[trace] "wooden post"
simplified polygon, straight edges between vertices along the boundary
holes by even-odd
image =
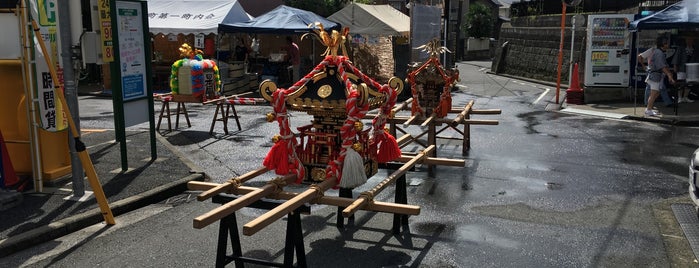
[[[428,127],[428,142],[427,144],[431,146],[436,146],[436,139],[437,141],[436,132],[436,128],[435,124],[429,124]],[[435,170],[435,165],[432,165],[428,164],[428,176],[433,177],[434,177]],[[427,156],[434,157],[438,156],[436,150],[429,150]]]

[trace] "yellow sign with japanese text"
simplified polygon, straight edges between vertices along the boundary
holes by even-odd
[[[114,60],[114,56],[112,35],[112,31],[110,11],[110,4],[109,0],[98,0],[98,13],[100,28],[101,36],[102,58],[103,62],[111,62]]]

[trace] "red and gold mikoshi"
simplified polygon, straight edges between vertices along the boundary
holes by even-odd
[[[439,118],[443,118],[448,114],[451,109],[451,89],[455,83],[459,81],[459,73],[458,69],[445,70],[439,60],[439,55],[446,52],[450,52],[447,48],[439,46],[439,40],[434,39],[427,44],[417,48],[422,49],[430,54],[428,60],[416,68],[410,71],[406,80],[410,84],[413,97],[413,102],[411,106],[412,115],[420,115],[424,117],[428,117],[434,114]]]
[[[384,126],[399,93],[403,87],[402,81],[394,77],[386,85],[381,85],[357,69],[346,56],[337,55],[338,48],[345,42],[346,30],[341,34],[335,31],[331,34],[322,34],[320,39],[328,46],[327,55],[314,69],[287,89],[279,88],[271,81],[265,81],[260,85],[261,95],[273,105],[274,113],[267,116],[269,120],[276,120],[281,128],[278,137],[263,163],[268,169],[273,169],[280,175],[294,172],[298,174],[297,184],[304,179],[319,181],[333,178],[338,180],[338,186],[342,188],[353,188],[362,184],[378,171],[378,163],[394,160],[402,154],[394,138],[384,130]],[[313,124],[298,128],[300,141],[289,126],[287,104],[290,109],[306,112],[314,116]],[[373,133],[370,128],[365,129],[361,120],[369,110],[380,107],[379,115],[372,121]]]

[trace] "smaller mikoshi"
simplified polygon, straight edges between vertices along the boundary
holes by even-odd
[[[189,45],[185,43],[180,46],[179,50],[181,59],[174,62],[171,67],[170,86],[172,94],[177,95],[190,95],[199,101],[205,101],[208,99],[214,99],[219,96],[221,88],[221,82],[219,70],[214,60],[203,59],[202,50],[194,49]]]
[[[406,80],[411,88],[412,97],[392,109],[393,114],[405,109],[411,111],[411,117],[392,115],[389,121],[389,128],[391,133],[402,132],[406,134],[397,140],[401,149],[410,144],[418,144],[425,148],[431,145],[435,145],[438,138],[462,141],[462,154],[465,155],[470,146],[470,125],[474,124],[489,125],[498,125],[498,120],[471,120],[471,114],[501,114],[499,109],[482,110],[473,108],[474,100],[469,101],[463,108],[452,108],[452,102],[451,91],[459,80],[459,72],[458,68],[444,69],[439,60],[439,56],[444,53],[450,52],[447,48],[440,46],[439,40],[435,39],[417,48],[429,53],[429,57],[425,62],[414,64],[410,69]],[[447,129],[451,129],[462,136],[461,138],[453,137],[441,137],[437,135]],[[422,129],[417,133],[413,131],[414,136],[406,129],[412,125],[419,125]],[[432,165],[428,165],[428,173],[433,174]],[[423,136],[427,136],[427,142],[418,139]],[[454,114],[455,118],[448,118],[449,114]],[[457,129],[459,125],[463,125],[463,130]]]
[[[435,116],[438,118],[443,118],[450,112],[452,103],[451,94],[451,89],[459,80],[459,72],[457,68],[449,69],[444,69],[439,60],[439,56],[445,52],[450,52],[447,48],[440,46],[439,40],[435,39],[417,48],[429,53],[429,59],[420,65],[415,65],[411,67],[406,80],[411,86],[412,99],[411,112],[413,116],[428,117]]]

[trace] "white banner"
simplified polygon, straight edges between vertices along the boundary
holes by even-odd
[[[48,57],[56,67],[58,79],[62,80],[58,58],[58,37],[56,24],[57,14],[57,0],[32,0],[30,1],[31,17],[38,23],[40,36],[33,36],[33,41],[35,53],[35,96],[38,102],[40,125],[45,130],[54,132],[64,130],[68,127],[67,117],[63,108],[58,98],[54,93],[55,83],[62,83],[62,81],[53,81],[49,68],[44,57]],[[44,55],[39,42],[39,37],[43,40],[45,46],[48,51],[49,55]]]

